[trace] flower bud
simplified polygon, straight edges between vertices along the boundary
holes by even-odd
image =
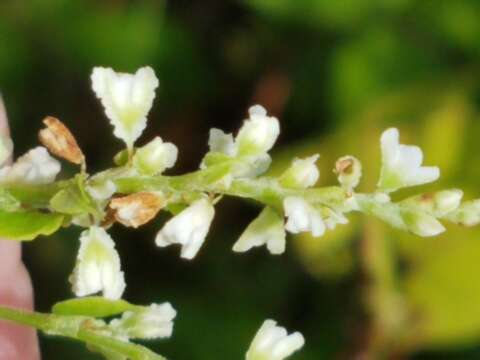
[[[401,202],[404,204],[428,212],[439,218],[443,217],[454,211],[460,206],[463,195],[463,191],[456,189],[452,189],[450,190],[445,190],[430,194],[424,194],[412,197]]]
[[[407,145],[399,144],[399,134],[398,130],[394,128],[390,128],[383,133],[381,137],[382,161],[382,168],[380,178],[378,185],[379,189],[386,192],[391,192],[399,189],[403,187],[409,187],[429,183],[435,181],[439,178],[440,174],[438,167],[427,167],[421,166],[423,159],[423,155],[422,151],[419,147]]]
[[[147,223],[156,216],[164,205],[164,203],[160,197],[153,193],[145,192],[140,192],[123,197],[112,199],[109,207],[115,211],[115,220],[128,227],[132,227],[136,228]]]
[[[181,257],[187,259],[193,259],[196,255],[204,242],[214,216],[215,210],[211,203],[206,199],[201,199],[196,201],[177,215],[168,221],[157,235],[155,241],[158,247],[165,247],[176,243],[182,245]]]
[[[84,296],[93,294],[102,291],[104,297],[114,300],[121,298],[125,287],[124,273],[121,271],[119,255],[115,249],[115,245],[112,239],[104,229],[96,226],[93,226],[81,233],[80,242],[80,248],[78,253],[76,265],[70,279],[74,293],[78,296]]]
[[[48,117],[43,120],[43,122],[47,127],[39,131],[39,141],[51,152],[57,156],[65,159],[75,164],[82,164],[85,158],[76,140],[68,128],[59,120],[53,117]]]
[[[261,327],[254,338],[246,355],[246,360],[283,360],[290,356],[295,352],[302,348],[305,342],[303,335],[298,332],[292,333],[289,336],[285,328],[278,326],[276,322],[272,320],[266,320]]]
[[[282,254],[285,250],[286,237],[283,220],[282,216],[273,209],[267,206],[260,214],[247,228],[235,244],[232,251],[239,252],[245,252],[251,249],[251,248],[266,245],[271,254]]]
[[[425,212],[419,210],[409,209],[401,209],[400,213],[404,223],[407,230],[419,236],[426,237],[430,237],[438,235],[446,230],[445,229],[444,226],[433,216]]]
[[[142,174],[149,175],[157,175],[162,173],[166,169],[173,167],[177,159],[178,151],[177,147],[171,143],[164,143],[161,138],[157,136],[147,144],[136,151],[133,160],[133,164],[138,171]]]
[[[106,114],[114,128],[114,135],[122,140],[126,143],[128,148],[133,148],[133,144],[142,133],[146,126],[147,116],[152,106],[155,95],[155,91],[159,84],[158,80],[152,68],[148,67],[144,67],[138,70],[135,74],[117,73],[110,68],[95,67],[91,76],[93,90],[105,109]]]
[[[362,175],[362,167],[360,161],[356,158],[352,156],[345,156],[337,160],[334,172],[337,174],[338,180],[343,189],[344,189],[348,192],[352,192],[353,190],[358,184]]]
[[[245,121],[236,138],[236,143],[238,147],[238,154],[243,155],[256,155],[268,152],[273,146],[280,133],[280,128],[278,120],[274,117],[268,117],[265,108],[259,105],[257,105],[250,108],[249,111],[250,118]]]
[[[281,185],[291,188],[307,188],[313,186],[318,181],[320,174],[319,170],[315,164],[320,155],[316,154],[304,159],[295,159],[289,169],[286,170],[279,180]]]
[[[457,209],[450,213],[446,215],[447,219],[455,223],[466,226],[474,226],[480,224],[480,200],[476,200],[468,201],[460,205]]]

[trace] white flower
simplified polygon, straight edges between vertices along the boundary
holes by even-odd
[[[280,128],[278,120],[274,117],[268,117],[266,109],[259,105],[255,105],[249,109],[250,118],[245,121],[236,138],[236,143],[238,147],[238,153],[241,155],[254,155],[268,152],[273,146],[280,133]]]
[[[1,166],[9,159],[12,154],[13,150],[13,143],[11,139],[7,136],[0,136],[0,166]]]
[[[148,67],[144,67],[138,70],[135,74],[117,73],[110,68],[95,67],[91,76],[93,90],[101,101],[105,109],[106,114],[114,128],[114,135],[124,141],[130,149],[133,144],[142,133],[146,126],[147,119],[146,117],[152,106],[155,95],[155,91],[159,84],[158,80],[152,68]]]
[[[93,199],[100,201],[108,199],[117,191],[116,186],[111,180],[107,180],[105,181],[91,184],[86,187],[87,192],[91,195]]]
[[[272,320],[266,320],[258,331],[251,344],[246,356],[246,360],[283,360],[290,356],[295,352],[302,348],[305,342],[303,335],[298,332],[292,333],[289,336],[285,328],[278,326],[276,322]]]
[[[320,174],[319,170],[315,164],[319,157],[318,153],[314,155],[304,159],[295,159],[289,169],[287,169],[280,179],[281,184],[287,187],[296,188],[307,188],[313,186],[318,181]]]
[[[266,244],[268,249],[271,254],[282,254],[285,250],[286,240],[286,236],[283,224],[283,218],[273,209],[267,206],[260,214],[247,228],[238,240],[234,245],[233,250],[236,252],[245,252],[249,250],[253,247],[261,246]]]
[[[337,160],[334,172],[337,174],[338,180],[343,189],[349,192],[352,192],[354,188],[358,185],[362,175],[362,166],[359,160],[352,156],[348,155],[341,158]]]
[[[114,331],[115,335],[129,339],[151,339],[166,338],[171,336],[173,331],[173,321],[176,316],[176,311],[169,302],[161,304],[151,304],[150,306],[138,311],[128,311],[124,312],[121,318],[112,320],[109,324],[109,327]]]
[[[133,159],[133,163],[136,169],[141,173],[147,175],[154,175],[161,174],[166,169],[173,167],[177,159],[178,151],[177,147],[173,144],[163,142],[161,138],[157,136],[147,144],[136,151]]]
[[[310,232],[315,237],[319,237],[323,235],[325,231],[325,224],[319,212],[310,205],[301,197],[287,197],[284,201],[283,205],[286,216],[288,220],[285,226],[286,230],[292,233],[297,234],[301,232]]]
[[[208,144],[211,152],[216,152],[225,154],[234,158],[237,154],[237,147],[233,138],[233,135],[224,133],[221,129],[211,128],[209,135],[209,140]]]
[[[440,174],[438,167],[427,167],[421,166],[423,159],[423,155],[422,151],[419,147],[415,146],[399,144],[399,131],[395,128],[391,128],[383,132],[381,139],[382,161],[382,170],[378,186],[382,191],[391,192],[403,187],[419,185],[435,181],[439,178]]]
[[[17,159],[17,160],[13,165],[3,167],[0,171],[0,181],[5,182],[14,182],[34,184],[45,184],[53,182],[61,169],[60,163],[49,155],[48,151],[43,147],[36,147]]]
[[[124,279],[124,275],[120,267],[120,259],[112,239],[104,229],[96,226],[93,226],[81,233],[80,242],[80,247],[75,268],[70,278],[72,284],[73,292],[78,296],[84,296],[93,294],[102,291],[104,297],[114,300],[121,298],[126,285]]]
[[[215,210],[211,203],[206,199],[201,199],[196,201],[187,208],[171,219],[167,222],[161,231],[157,234],[155,242],[160,247],[165,247],[177,243],[182,245],[181,257],[187,259],[192,259],[197,254],[205,239],[214,216]]]

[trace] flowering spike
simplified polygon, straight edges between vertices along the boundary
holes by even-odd
[[[381,138],[382,160],[382,168],[380,178],[378,185],[379,189],[386,192],[392,192],[401,188],[419,185],[429,183],[435,181],[439,178],[440,174],[438,167],[429,167],[421,166],[423,159],[423,152],[419,147],[415,146],[399,144],[399,131],[395,128],[390,128],[383,132]]]
[[[292,333],[289,336],[285,328],[278,326],[276,322],[272,320],[266,320],[258,331],[254,338],[246,355],[246,360],[283,360],[290,356],[295,352],[302,348],[305,342],[303,335],[298,332]]]
[[[120,267],[120,260],[112,239],[104,229],[96,226],[93,226],[81,233],[80,242],[80,247],[75,268],[70,278],[72,284],[73,292],[78,296],[84,296],[93,294],[102,291],[104,297],[114,300],[121,298],[125,287],[124,275]]]
[[[181,257],[187,259],[193,259],[197,254],[205,239],[214,216],[215,210],[209,200],[205,199],[201,199],[196,201],[187,208],[171,219],[167,222],[161,231],[157,234],[155,242],[160,247],[165,247],[177,243],[182,245]]]
[[[91,76],[93,90],[101,101],[105,109],[106,114],[114,128],[114,135],[124,141],[130,149],[146,127],[147,116],[152,106],[155,95],[155,91],[159,84],[158,80],[152,68],[148,67],[144,67],[138,70],[135,74],[117,73],[110,68],[95,67]]]
[[[266,245],[270,253],[275,255],[284,253],[285,249],[286,236],[284,228],[283,219],[277,211],[267,206],[260,214],[247,228],[235,244],[233,248],[234,252],[245,252],[255,247]]]

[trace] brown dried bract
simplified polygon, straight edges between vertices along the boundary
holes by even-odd
[[[39,131],[39,140],[50,152],[71,162],[79,165],[84,163],[84,155],[74,137],[68,128],[59,120],[53,117],[48,117],[43,120],[43,122],[47,127]]]
[[[136,228],[152,220],[164,206],[164,201],[156,194],[148,192],[140,192],[123,197],[112,199],[109,205],[111,209],[115,210],[115,220],[126,226]]]

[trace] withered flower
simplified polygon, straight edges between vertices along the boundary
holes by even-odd
[[[113,199],[110,203],[110,208],[115,210],[115,220],[126,226],[136,228],[148,222],[153,219],[165,204],[161,197],[153,193],[147,192],[141,192],[122,197]]]
[[[50,152],[75,164],[79,165],[84,163],[84,155],[73,135],[70,131],[61,121],[56,118],[49,116],[44,119],[43,122],[47,127],[39,131],[39,140]]]

